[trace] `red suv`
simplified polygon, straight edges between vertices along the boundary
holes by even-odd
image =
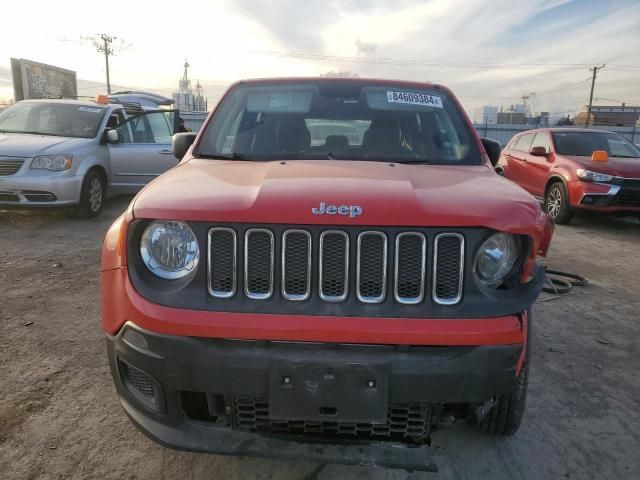
[[[535,260],[546,253],[554,226],[531,195],[494,172],[492,164],[500,154],[494,143],[480,140],[453,93],[440,85],[381,80],[309,78],[245,81],[232,85],[198,134],[182,133],[174,136],[174,153],[182,162],[147,186],[108,231],[102,255],[102,320],[112,374],[121,403],[133,422],[154,440],[175,448],[219,453],[318,459],[425,469],[429,464],[425,448],[397,448],[428,445],[432,428],[449,424],[453,418],[473,420],[485,432],[509,436],[517,431],[524,412],[530,357],[531,308],[544,283],[544,271]]]
[[[518,184],[545,203],[543,208],[556,223],[562,224],[570,222],[575,210],[591,210],[606,213],[640,215],[640,150],[620,135],[612,132],[588,129],[553,128],[527,131],[515,136],[504,149],[496,170],[501,174]]]

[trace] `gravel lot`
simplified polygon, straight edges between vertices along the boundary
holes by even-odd
[[[434,435],[433,444],[439,474],[413,473],[390,470],[181,453],[162,448],[146,438],[132,426],[119,406],[109,373],[99,318],[99,263],[101,243],[108,226],[127,205],[128,197],[111,200],[101,218],[92,221],[74,220],[56,212],[0,211],[0,473],[3,479],[69,478],[290,479],[449,479],[582,478],[615,479],[640,478],[640,297],[640,225],[637,221],[591,217],[577,218],[572,225],[558,227],[547,263],[555,269],[575,272],[590,278],[591,285],[554,300],[545,295],[534,309],[533,361],[528,407],[523,427],[514,438],[498,439],[479,435],[464,423]]]

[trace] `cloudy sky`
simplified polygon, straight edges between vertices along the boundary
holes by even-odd
[[[451,86],[471,116],[483,104],[508,106],[531,94],[534,111],[564,112],[580,110],[588,100],[591,65],[607,64],[599,74],[595,95],[601,104],[640,103],[640,0],[393,0],[230,0],[175,2],[160,0],[153,2],[110,0],[106,2],[32,0],[3,5],[3,24],[0,30],[0,99],[12,97],[9,57],[26,58],[77,71],[81,95],[92,95],[104,91],[104,58],[98,55],[85,37],[104,32],[122,39],[111,62],[111,82],[121,88],[151,89],[166,93],[176,89],[185,57],[191,63],[190,76],[202,82],[213,104],[230,82],[240,78],[321,74],[331,71],[350,71],[362,77],[396,78],[433,81]]]

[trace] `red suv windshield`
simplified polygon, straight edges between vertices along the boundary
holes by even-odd
[[[556,153],[563,155],[580,156],[591,156],[594,151],[601,150],[607,151],[608,155],[612,157],[631,158],[640,158],[640,151],[630,142],[620,135],[614,133],[598,132],[553,132],[553,137],[556,150]]]
[[[439,164],[481,164],[481,156],[475,139],[457,104],[442,89],[426,86],[409,88],[392,84],[384,85],[353,81],[311,81],[284,83],[239,85],[226,95],[205,132],[196,150],[196,155],[203,157],[226,157],[247,160],[304,159],[327,159],[416,162]]]

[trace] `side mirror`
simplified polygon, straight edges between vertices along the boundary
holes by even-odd
[[[547,157],[548,153],[546,147],[542,146],[533,146],[535,147],[531,147],[529,152],[531,156],[542,157]]]
[[[113,129],[109,130],[107,130],[104,135],[104,141],[107,143],[111,144],[115,144],[119,143],[119,136],[117,130]]]
[[[186,133],[177,133],[173,135],[172,140],[172,148],[174,156],[179,160],[181,160],[194,142],[197,135],[196,133],[188,132]]]
[[[499,160],[502,148],[501,144],[497,141],[486,138],[481,138],[481,141],[487,154],[488,155],[492,165],[495,167]]]

